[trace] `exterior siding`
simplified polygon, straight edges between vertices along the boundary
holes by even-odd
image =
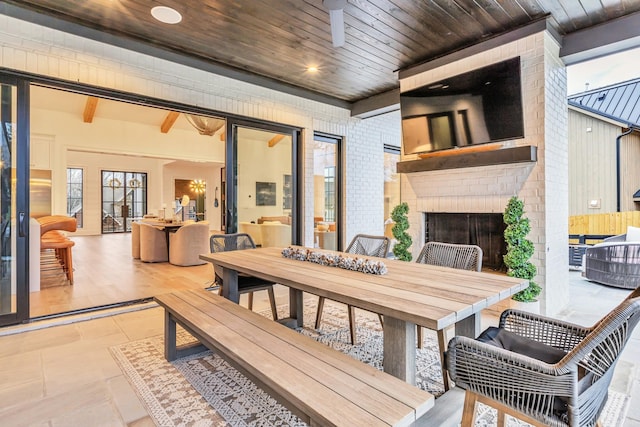
[[[616,138],[624,131],[621,127],[575,110],[569,109],[569,168],[570,174],[569,207],[569,215],[580,215],[613,212],[617,211],[616,188]],[[640,135],[635,132],[622,138],[621,143],[621,211],[639,210],[640,206],[631,199],[633,195],[640,187]],[[599,200],[600,208],[592,208],[589,204],[591,200]]]

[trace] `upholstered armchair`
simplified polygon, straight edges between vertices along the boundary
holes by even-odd
[[[140,223],[133,221],[131,224],[131,241],[132,257],[135,259],[140,259]]]
[[[207,263],[199,258],[199,254],[209,253],[209,239],[210,235],[208,222],[203,221],[186,224],[179,228],[173,233],[169,233],[169,262],[174,265],[185,266],[201,265]]]
[[[286,247],[291,245],[291,226],[277,222],[265,222],[260,225],[261,229],[261,247]]]
[[[262,246],[262,233],[261,229],[262,225],[260,224],[248,222],[240,221],[238,231],[241,233],[245,233],[251,236],[253,241],[256,246]]]
[[[154,226],[142,222],[139,224],[140,228],[140,260],[144,262],[164,262],[168,261],[168,254],[166,236],[165,231]]]

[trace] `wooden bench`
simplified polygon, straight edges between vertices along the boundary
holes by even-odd
[[[315,341],[263,316],[248,310],[219,296],[203,290],[177,292],[156,296],[155,300],[165,309],[165,357],[170,361],[202,349],[195,346],[176,348],[176,324],[182,326],[205,346],[215,352],[305,422],[313,426],[397,426],[412,425],[434,405],[434,398],[431,394]]]

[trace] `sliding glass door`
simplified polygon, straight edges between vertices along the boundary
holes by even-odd
[[[0,76],[0,228],[0,325],[16,323],[28,318],[28,303],[29,289],[28,276],[29,198],[28,182],[29,178],[28,101],[28,87],[25,83]],[[38,251],[39,247],[29,249]]]
[[[299,130],[284,127],[231,121],[229,138],[232,142],[227,145],[227,165],[234,165],[227,168],[227,181],[234,184],[227,186],[227,232],[245,232],[250,234],[256,245],[282,247],[298,243],[297,197],[298,143]]]
[[[314,137],[313,155],[314,159],[313,175],[314,179],[314,246],[324,249],[340,250],[340,222],[341,217],[340,210],[341,203],[340,158],[341,138],[329,135],[316,133]]]

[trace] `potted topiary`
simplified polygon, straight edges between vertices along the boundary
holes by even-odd
[[[392,229],[393,236],[398,241],[393,248],[393,252],[396,258],[403,261],[412,261],[412,256],[408,248],[412,245],[412,240],[410,236],[406,231],[409,227],[409,223],[407,215],[409,211],[408,203],[404,202],[396,206],[391,213],[391,218],[395,223]]]
[[[511,296],[513,300],[527,305],[532,304],[533,306],[528,307],[521,305],[518,307],[528,311],[539,311],[539,302],[537,298],[541,292],[541,287],[532,280],[535,276],[537,272],[536,268],[529,260],[534,252],[534,246],[532,242],[525,237],[530,231],[530,224],[529,219],[524,217],[524,202],[515,196],[509,200],[503,216],[504,222],[507,226],[504,233],[504,237],[507,245],[507,252],[504,256],[504,262],[508,269],[507,276],[525,279],[529,280],[529,286],[523,290]]]

